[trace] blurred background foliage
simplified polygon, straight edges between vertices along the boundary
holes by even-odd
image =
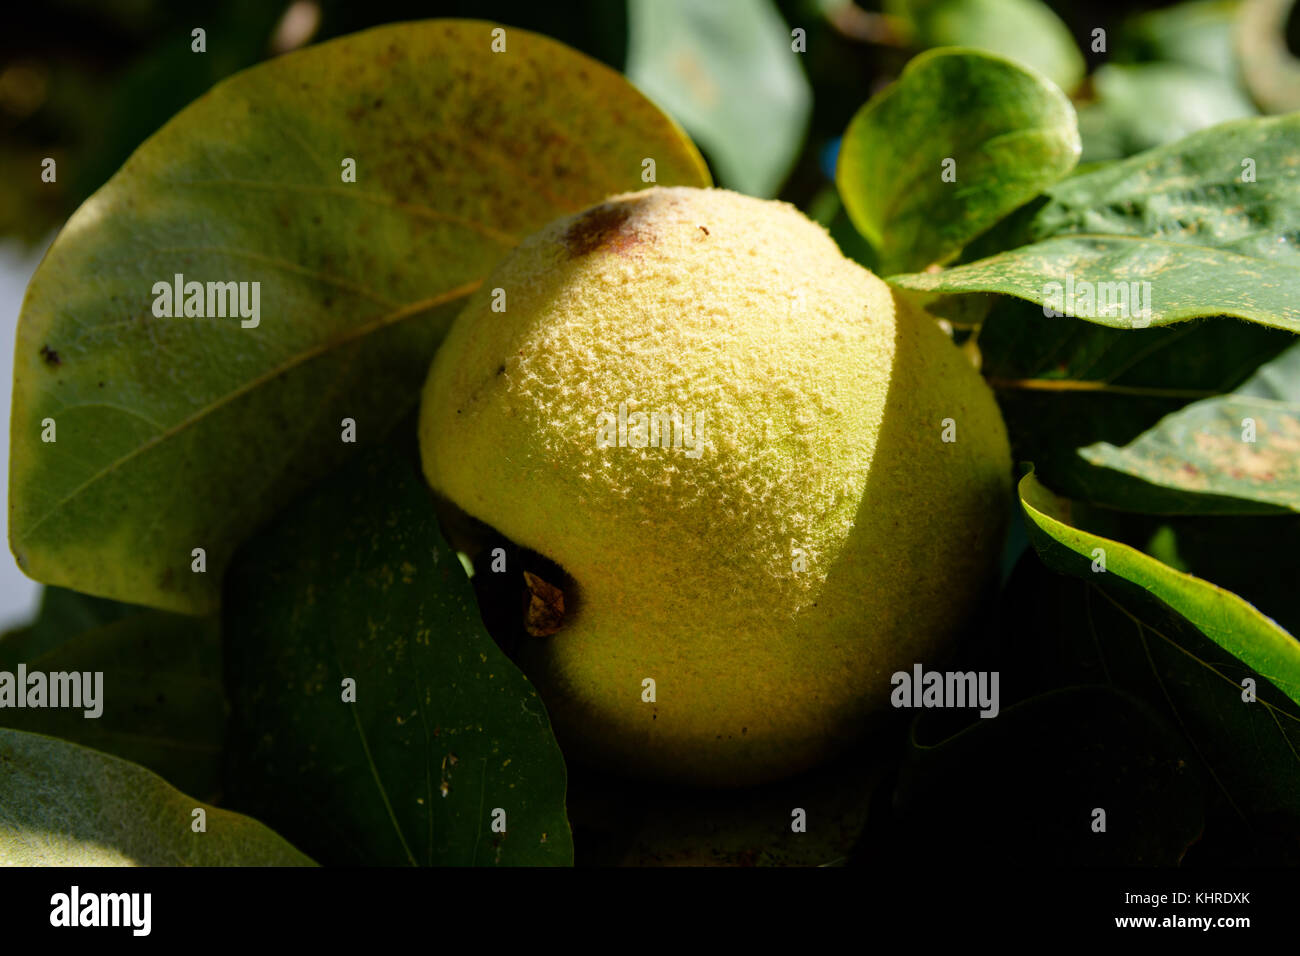
[[[866,253],[843,226],[831,180],[838,139],[854,112],[919,50],[936,45],[969,45],[1015,57],[1045,73],[1071,93],[1080,111],[1085,163],[1127,156],[1229,118],[1300,108],[1300,20],[1290,0],[1197,0],[1169,5],[1145,0],[1119,5],[1069,0],[890,0],[860,4],[841,0],[583,0],[554,4],[512,0],[294,0],[200,0],[182,5],[153,0],[55,0],[9,8],[0,44],[0,234],[33,243],[41,241],[122,164],[136,146],[182,107],[232,73],[289,49],[397,20],[470,16],[535,30],[575,47],[627,74],[685,126],[707,155],[718,183],[753,194],[786,198],[828,224],[851,252]],[[56,183],[40,181],[41,161],[50,156],[59,164]],[[803,29],[804,54],[793,61],[787,54],[794,29]],[[206,30],[206,53],[191,52],[191,30]]]

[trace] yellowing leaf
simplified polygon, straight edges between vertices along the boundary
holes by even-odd
[[[309,482],[377,441],[412,405],[441,335],[460,304],[501,254],[544,223],[615,193],[644,187],[651,160],[658,184],[707,185],[703,161],[681,130],[615,72],[544,37],[479,21],[431,21],[382,27],[283,56],[232,77],[189,106],[140,147],[122,169],[71,218],[31,282],[18,326],[11,442],[10,543],[23,570],[40,580],[115,599],[197,614],[218,605],[222,569],[237,543]],[[203,282],[203,311],[220,312],[221,297],[243,283],[249,317],[158,317],[155,284],[173,282]]]

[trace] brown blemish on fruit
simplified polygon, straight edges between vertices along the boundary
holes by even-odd
[[[52,349],[47,344],[42,346],[39,353],[46,364],[52,367],[59,367],[62,363],[61,358],[57,352]]]
[[[638,235],[629,228],[630,211],[626,206],[605,204],[596,207],[582,214],[569,225],[561,239],[572,259],[591,253],[601,247],[607,247],[620,253],[640,240]]]
[[[549,636],[557,632],[562,626],[565,608],[564,595],[560,589],[550,584],[531,572],[523,572],[528,591],[528,603],[525,609],[525,629],[531,635],[537,637]]]

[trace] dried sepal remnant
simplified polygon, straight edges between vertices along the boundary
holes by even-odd
[[[557,633],[563,625],[565,610],[564,594],[562,590],[550,584],[531,572],[523,572],[528,592],[528,601],[525,611],[525,628],[530,635],[537,637],[545,637]]]

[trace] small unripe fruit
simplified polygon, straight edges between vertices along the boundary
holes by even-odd
[[[1009,505],[1011,468],[1005,430],[989,388],[932,319],[901,302],[881,279],[842,256],[825,231],[788,205],[715,190],[656,188],[621,196],[547,226],[507,257],[454,323],[426,382],[419,428],[424,466],[431,486],[465,511],[560,565],[571,578],[558,631],[526,639],[519,653],[524,669],[539,687],[565,751],[625,772],[692,784],[741,786],[807,769],[853,739],[871,713],[887,707],[893,672],[936,663],[972,610],[998,556]],[[506,289],[506,312],[492,311],[492,289]]]

